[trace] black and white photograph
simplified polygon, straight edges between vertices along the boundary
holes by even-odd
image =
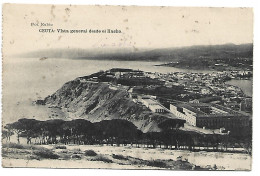
[[[225,7],[187,7],[153,6],[69,5],[3,4],[2,15],[2,67],[3,71],[2,76],[2,168],[74,168],[146,170],[223,171],[252,171],[253,73],[253,61],[254,41],[253,29],[254,21],[253,8]]]

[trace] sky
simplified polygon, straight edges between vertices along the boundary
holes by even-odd
[[[253,12],[252,8],[207,8],[161,7],[112,6],[103,6],[47,5],[36,6],[28,5],[15,5],[5,4],[3,8],[3,56],[18,54],[45,49],[58,48],[121,48],[161,48],[176,47],[196,45],[210,45],[232,43],[236,44],[249,43],[253,43]],[[56,29],[77,30],[83,30],[88,29],[98,30],[116,29],[121,30],[121,33],[76,33],[58,33]],[[39,32],[39,29],[54,29],[55,33],[45,33]],[[32,23],[49,23],[53,26],[32,26]]]

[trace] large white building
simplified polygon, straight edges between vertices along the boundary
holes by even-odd
[[[175,115],[178,117],[183,119],[190,124],[194,126],[200,127],[204,127],[212,129],[224,128],[228,129],[235,128],[245,127],[249,126],[249,117],[236,111],[229,109],[219,105],[214,104],[202,103],[182,103],[184,104],[179,104],[175,105],[171,104],[170,107],[170,111]]]
[[[160,103],[153,99],[147,98],[142,98],[141,101],[144,105],[152,111],[157,113],[161,113],[165,112],[165,107],[163,107]]]

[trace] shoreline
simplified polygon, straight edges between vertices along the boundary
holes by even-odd
[[[221,69],[217,70],[219,69],[205,68],[189,67],[176,67],[163,64],[161,65],[155,65],[153,66],[160,67],[167,67],[179,69],[188,70],[192,69],[190,70],[203,71],[208,71],[217,72],[232,71],[246,71],[242,69],[225,69],[227,70],[223,69]],[[253,71],[251,70],[246,70],[249,71]],[[252,78],[251,76],[249,79]]]

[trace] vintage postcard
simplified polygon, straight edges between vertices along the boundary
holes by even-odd
[[[2,167],[86,168],[127,169],[207,170],[251,170],[252,156],[252,89],[253,67],[253,8],[172,7],[116,6],[53,5],[41,5],[3,4],[3,48],[2,129]]]

